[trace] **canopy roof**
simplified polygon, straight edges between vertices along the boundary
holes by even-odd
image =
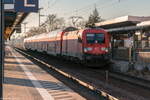
[[[99,23],[95,23],[96,26],[99,27],[106,29],[115,28],[129,26],[135,26],[139,23],[145,21],[150,20],[150,16],[146,17],[134,16],[122,16],[124,17],[119,17],[114,19],[103,21]]]
[[[5,21],[4,19],[5,24],[5,26],[4,24],[5,30],[4,35],[5,39],[9,38],[19,24],[26,18],[29,13],[17,12],[14,11],[14,6],[13,2],[15,1],[11,0],[4,0],[4,17]]]

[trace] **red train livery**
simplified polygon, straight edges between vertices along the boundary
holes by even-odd
[[[99,62],[108,61],[109,59],[108,55],[109,55],[110,40],[110,36],[105,30],[97,28],[92,28],[79,30],[70,27],[63,31],[59,30],[48,33],[46,33],[27,38],[24,41],[24,46],[26,49],[35,50],[36,50],[40,52],[45,52],[51,55],[63,57],[66,59],[74,60],[74,61],[86,64],[87,65],[91,66],[91,65],[99,63]]]

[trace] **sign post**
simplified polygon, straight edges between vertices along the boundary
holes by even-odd
[[[4,5],[3,4],[4,0],[0,0],[0,99],[2,100],[3,98],[3,73],[4,59],[4,43],[3,39],[4,29]]]

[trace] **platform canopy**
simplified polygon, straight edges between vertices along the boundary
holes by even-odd
[[[19,25],[20,27],[21,22],[26,18],[29,13],[20,12],[16,12],[15,9],[15,2],[14,4],[15,0],[4,0],[4,14],[5,24],[4,28],[5,26],[4,38],[7,39],[10,37],[15,30],[17,28],[18,28]]]
[[[18,27],[20,24],[25,18],[28,14],[26,13],[18,13],[10,11],[5,11],[5,17],[4,15],[5,21],[5,34],[4,32],[5,36],[4,34],[5,39],[9,38],[16,28],[18,28]]]
[[[108,32],[112,34],[115,33],[124,34],[133,32],[134,33],[137,31],[142,31],[149,30],[150,32],[150,23],[149,25],[145,25],[133,26],[122,27],[118,28],[106,29],[107,31]]]
[[[145,21],[150,20],[150,16],[145,17],[141,16],[143,17],[137,16],[122,16],[124,17],[120,17],[108,20],[97,23],[94,24],[98,27],[100,27],[105,29],[109,29],[122,27],[135,26],[139,23]]]

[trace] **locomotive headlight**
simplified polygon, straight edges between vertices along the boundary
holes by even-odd
[[[86,47],[88,48],[84,48],[84,52],[92,51],[92,48],[90,47]]]
[[[108,52],[108,48],[102,47],[101,50],[107,52]]]

